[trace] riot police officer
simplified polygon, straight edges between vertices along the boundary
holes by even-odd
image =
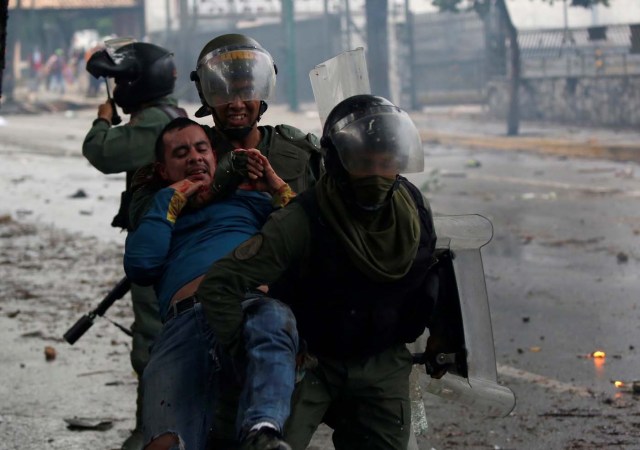
[[[313,135],[304,133],[295,127],[284,124],[273,126],[257,126],[268,107],[267,101],[275,90],[277,68],[270,54],[253,38],[240,34],[226,34],[217,37],[208,42],[199,54],[196,69],[191,73],[203,106],[195,113],[196,117],[213,116],[214,127],[210,128],[212,143],[218,155],[223,155],[236,148],[257,148],[269,159],[273,168],[295,192],[301,192],[316,181],[321,171],[321,159],[317,138]]]
[[[168,122],[177,116],[186,116],[186,112],[177,106],[177,101],[171,97],[175,85],[176,69],[171,52],[154,44],[138,42],[130,42],[118,48],[109,48],[94,53],[87,63],[87,70],[95,77],[115,78],[113,101],[109,100],[99,106],[97,116],[83,143],[83,154],[94,167],[104,174],[126,172],[126,185],[121,197],[120,208],[111,225],[125,229],[130,229],[128,209],[131,199],[131,181],[136,170],[154,161],[154,144],[159,133]],[[152,288],[132,285],[131,292],[134,315],[131,364],[140,378],[149,358],[149,347],[161,327],[156,300]],[[141,419],[142,393],[139,384],[137,397],[136,428],[123,445],[123,449],[142,449]],[[121,107],[126,114],[131,114],[127,125],[114,127],[114,118],[118,117],[115,105]]]
[[[308,369],[294,392],[291,414],[284,430],[286,441],[296,450],[306,449],[319,423],[324,421],[334,429],[333,441],[337,449],[363,448],[388,449],[406,449],[410,431],[409,375],[414,361],[405,344],[413,341],[431,324],[429,319],[435,302],[432,276],[429,269],[434,265],[435,232],[429,205],[417,188],[398,174],[423,171],[424,156],[418,132],[408,115],[384,98],[370,95],[360,95],[344,99],[333,109],[326,120],[321,141],[326,171],[314,187],[304,192],[285,208],[273,214],[260,232],[213,265],[198,289],[197,295],[220,342],[234,354],[242,350],[243,317],[240,302],[260,284],[270,285],[269,295],[289,304],[295,316],[300,338],[305,340],[309,355],[318,359],[317,367]],[[276,432],[258,427],[245,433],[245,448],[287,448]]]

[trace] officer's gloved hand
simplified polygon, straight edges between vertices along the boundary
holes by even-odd
[[[446,374],[447,370],[455,364],[455,353],[447,353],[446,350],[447,346],[443,338],[436,335],[430,335],[427,341],[426,349],[423,356],[423,360],[427,372],[432,378],[439,379]]]
[[[246,152],[235,152],[231,151],[222,155],[218,160],[213,182],[212,185],[212,190],[216,199],[222,198],[233,192],[238,186],[248,175],[247,164],[248,158]]]

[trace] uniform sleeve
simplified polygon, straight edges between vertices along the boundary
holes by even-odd
[[[125,244],[124,269],[127,276],[132,282],[142,285],[151,285],[161,276],[169,251],[177,212],[186,201],[185,197],[171,188],[163,188],[153,198],[150,208],[142,218],[136,230],[128,233]]]
[[[142,219],[152,206],[154,197],[160,187],[161,186],[150,185],[141,187],[133,192],[131,202],[129,208],[129,222],[130,230],[134,230],[138,227],[142,220]]]
[[[233,354],[237,354],[243,349],[242,332],[243,315],[241,303],[245,298],[245,294],[263,284],[270,285],[279,280],[289,268],[298,266],[306,252],[310,241],[310,231],[308,219],[301,206],[297,204],[292,204],[283,209],[273,213],[260,232],[239,246],[227,256],[217,261],[208,271],[197,292],[198,298],[202,304],[208,320],[221,343]]]
[[[124,126],[112,127],[104,120],[96,120],[84,140],[82,150],[83,154],[94,167],[105,174],[131,171],[154,161],[154,147],[157,136],[169,120],[168,116],[158,108],[149,108],[140,113]]]

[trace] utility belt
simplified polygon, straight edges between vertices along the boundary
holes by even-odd
[[[185,298],[170,305],[164,321],[165,323],[183,313],[193,308],[199,301],[195,294]]]

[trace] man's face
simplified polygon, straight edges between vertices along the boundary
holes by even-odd
[[[201,181],[207,186],[213,182],[213,176],[216,166],[216,159],[207,135],[201,127],[194,125],[190,125],[184,128],[171,130],[164,134],[163,138],[164,148],[164,162],[159,162],[157,166],[158,172],[163,179],[171,184],[184,179],[188,179],[193,182]]]
[[[255,124],[259,114],[260,108],[260,100],[250,100],[244,101],[241,99],[248,96],[243,91],[252,89],[251,82],[248,80],[234,82],[234,91],[238,93],[232,101],[215,107],[216,116],[221,123],[216,124],[224,129],[250,127]]]

